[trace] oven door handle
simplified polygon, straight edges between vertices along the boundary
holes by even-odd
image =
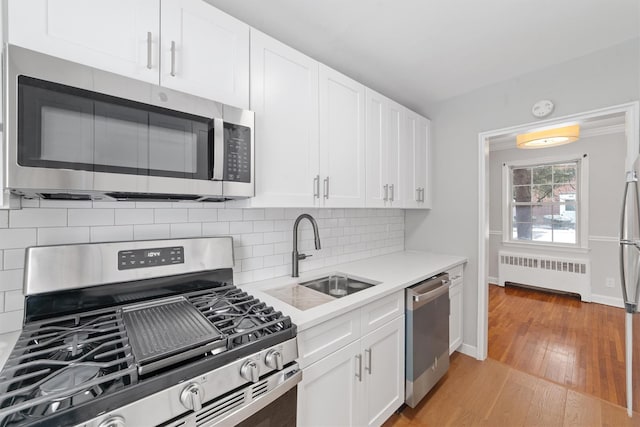
[[[217,181],[223,181],[223,172],[225,160],[224,157],[224,123],[222,118],[213,118],[214,126],[213,133],[214,131],[213,148],[213,162],[212,160],[213,169],[212,180]]]
[[[261,410],[276,400],[297,385],[302,380],[302,370],[297,370],[296,372],[270,391],[266,393],[249,404],[238,409],[228,414],[220,419],[216,419],[209,423],[202,424],[198,427],[215,427],[235,425]]]
[[[427,292],[420,294],[413,294],[413,303],[422,302],[426,302],[431,301],[444,294],[448,292],[449,288],[450,282],[449,280],[443,280],[442,285],[437,288]]]

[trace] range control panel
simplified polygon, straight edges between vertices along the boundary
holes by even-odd
[[[149,267],[184,263],[184,247],[172,247],[145,249],[118,251],[118,270],[123,270]]]

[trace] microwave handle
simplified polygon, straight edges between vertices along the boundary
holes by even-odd
[[[224,157],[224,121],[220,118],[213,118],[214,124],[213,155],[213,175],[212,179],[216,181],[223,181]]]

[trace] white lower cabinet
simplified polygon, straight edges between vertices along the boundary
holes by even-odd
[[[319,325],[300,334],[299,339],[318,348],[329,349],[336,340],[350,336],[355,340],[347,345],[342,344],[331,353],[307,366],[305,362],[305,352],[301,351],[303,378],[298,387],[298,426],[381,426],[404,401],[404,364],[405,328],[404,307],[398,305],[398,301],[403,301],[404,290],[384,298],[356,311]],[[361,337],[351,333],[368,328],[349,327],[349,319],[360,318],[363,324],[371,324],[372,314],[380,319],[385,318],[387,322]],[[342,332],[330,336],[327,332],[332,323],[343,325]],[[325,336],[328,340],[325,344],[317,341]],[[318,327],[321,333],[313,332]]]
[[[448,271],[451,283],[449,291],[450,301],[450,311],[449,340],[450,344],[449,351],[450,354],[457,350],[462,343],[463,335],[463,265],[460,265]]]

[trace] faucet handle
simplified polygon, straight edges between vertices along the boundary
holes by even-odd
[[[310,254],[309,255],[307,254],[298,254],[298,258],[299,260],[303,260],[309,257],[314,256]]]

